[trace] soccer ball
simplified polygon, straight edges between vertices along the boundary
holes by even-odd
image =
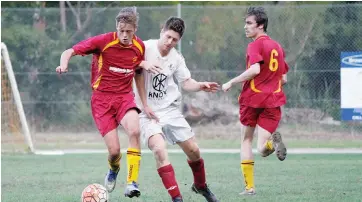
[[[99,184],[94,183],[87,186],[83,191],[81,197],[81,202],[108,202],[109,195],[105,187]]]

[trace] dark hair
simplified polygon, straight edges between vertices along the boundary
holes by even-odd
[[[255,19],[258,26],[260,25],[264,25],[263,27],[265,32],[267,32],[268,20],[267,14],[266,13],[263,7],[249,7],[247,11],[247,16],[255,16]]]
[[[180,37],[182,37],[185,30],[185,25],[184,21],[180,18],[176,17],[170,17],[166,22],[163,28],[165,31],[170,30],[172,30],[178,33],[179,33]]]
[[[137,8],[135,7],[126,7],[122,9],[121,10],[115,19],[118,27],[119,22],[120,23],[123,23],[135,25],[133,26],[137,27],[138,25],[139,17],[139,13],[137,12]]]

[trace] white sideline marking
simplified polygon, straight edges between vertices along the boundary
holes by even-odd
[[[289,149],[287,150],[288,154],[362,154],[362,149],[358,148],[303,148],[292,148],[294,149]],[[35,150],[34,154],[39,155],[53,155],[76,154],[97,154],[95,153],[101,154],[108,153],[108,152],[105,148],[104,150],[100,149],[96,150],[92,149],[71,149],[67,150]],[[241,151],[238,149],[201,149],[201,153],[222,153],[233,154],[237,154]],[[184,152],[180,149],[169,149],[168,152],[171,153],[182,153]],[[147,149],[143,149],[140,153],[151,153],[151,151]],[[253,153],[257,153],[257,149],[253,149]],[[122,150],[123,154],[127,150]]]

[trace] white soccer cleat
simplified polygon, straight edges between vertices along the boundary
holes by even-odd
[[[276,132],[272,134],[273,146],[276,152],[277,158],[281,161],[285,160],[285,159],[287,155],[287,150],[284,143],[283,143],[281,135],[279,132]]]
[[[240,195],[255,195],[256,193],[254,189],[255,188],[251,188],[250,189],[246,189],[242,192],[238,194]]]
[[[119,172],[115,172],[111,170],[110,169],[106,175],[105,179],[105,183],[104,183],[106,188],[109,193],[111,193],[114,189],[116,185],[116,181],[118,173]]]
[[[132,183],[126,185],[125,192],[126,193],[124,193],[126,197],[133,198],[134,196],[139,197],[141,195],[140,191],[136,182],[132,182]]]

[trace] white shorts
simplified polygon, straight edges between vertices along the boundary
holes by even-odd
[[[161,134],[168,143],[173,145],[180,142],[184,142],[194,136],[194,134],[190,126],[181,113],[177,108],[172,109],[168,109],[167,112],[158,112],[160,113],[155,112],[156,116],[159,118],[159,122],[157,124],[156,120],[147,118],[144,114],[141,114],[140,119],[140,125],[142,141],[144,145],[148,146],[148,139],[154,135]]]

